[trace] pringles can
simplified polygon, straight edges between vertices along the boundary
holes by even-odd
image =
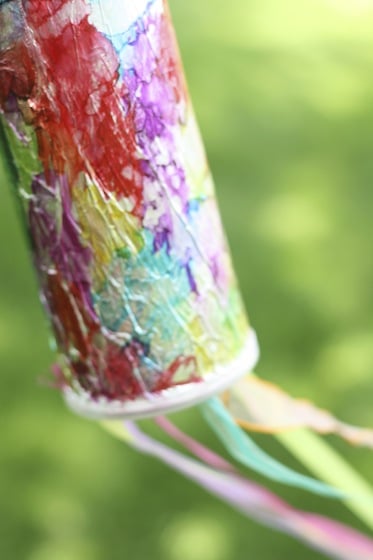
[[[249,326],[236,281],[216,201],[213,184],[187,89],[166,0],[13,0],[0,2],[0,111],[6,139],[18,176],[17,188],[31,242],[33,258],[39,281],[41,297],[52,327],[59,356],[55,370],[68,405],[77,412],[93,418],[150,416],[190,406],[226,389],[234,380],[251,370],[259,356],[255,333]]]

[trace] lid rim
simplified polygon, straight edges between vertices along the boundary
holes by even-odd
[[[98,420],[109,419],[141,419],[178,411],[195,405],[218,393],[227,389],[233,382],[251,371],[258,361],[259,355],[259,348],[257,338],[254,330],[250,328],[244,347],[238,356],[228,364],[220,367],[204,376],[201,382],[193,382],[172,387],[164,390],[147,398],[142,397],[139,399],[122,402],[105,399],[93,400],[88,393],[82,391],[78,393],[69,387],[64,389],[63,393],[66,404],[74,412],[85,417]]]

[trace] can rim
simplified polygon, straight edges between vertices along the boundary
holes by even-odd
[[[138,419],[157,416],[191,407],[227,389],[235,380],[252,371],[259,358],[259,347],[255,331],[250,329],[244,346],[238,356],[229,363],[217,367],[211,372],[204,376],[201,382],[193,382],[172,387],[151,395],[128,401],[109,400],[103,397],[93,400],[89,394],[82,390],[76,391],[69,387],[65,388],[63,393],[66,404],[73,411],[82,416],[93,419]]]

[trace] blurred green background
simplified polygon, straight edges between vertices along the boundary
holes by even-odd
[[[215,178],[221,209],[247,308],[260,340],[262,355],[258,372],[298,396],[309,397],[347,421],[372,426],[373,362],[373,269],[371,260],[373,231],[373,0],[362,0],[171,0],[171,6],[194,102]],[[315,559],[324,557],[281,534],[271,532],[242,517],[154,460],[136,454],[100,430],[98,425],[74,416],[64,406],[59,394],[42,384],[53,357],[48,349],[48,332],[38,299],[36,284],[12,195],[4,157],[0,169],[1,198],[0,215],[0,288],[1,446],[0,557],[5,560],[252,560]],[[341,504],[308,495],[304,492],[267,484],[298,507],[321,511],[361,527]],[[217,445],[197,410],[174,415],[180,425],[203,441]],[[331,437],[330,441],[364,474],[372,480],[373,456],[368,451],[351,449]],[[271,437],[259,437],[259,444],[288,464],[301,469]]]

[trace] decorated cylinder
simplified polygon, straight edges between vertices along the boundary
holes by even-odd
[[[257,356],[255,333],[249,328],[228,251],[215,198],[213,184],[187,90],[167,5],[164,0],[13,0],[0,2],[0,108],[5,136],[18,175],[17,190],[31,242],[42,302],[50,319],[58,351],[58,377],[69,405],[88,416],[146,416],[192,404],[222,389],[253,366]]]

